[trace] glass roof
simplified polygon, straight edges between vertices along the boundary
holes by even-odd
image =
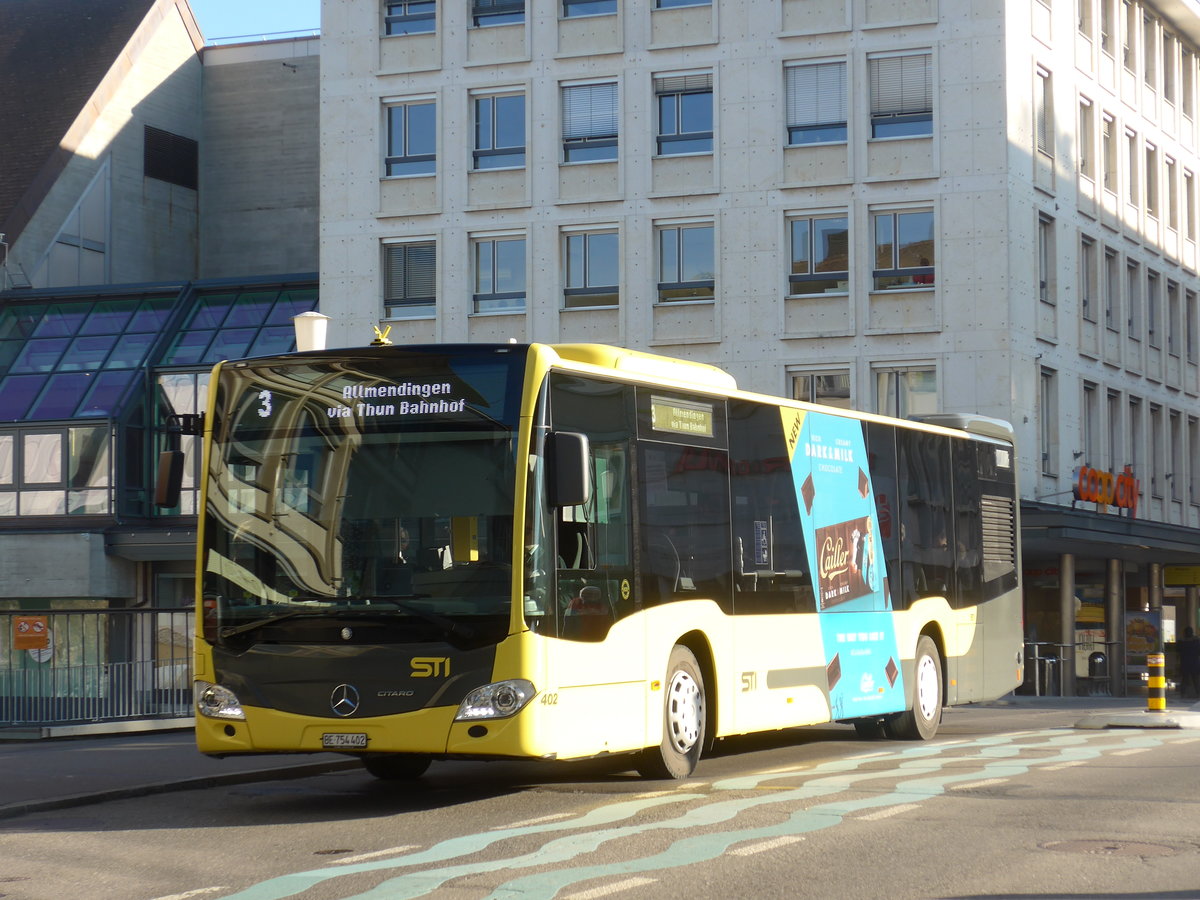
[[[159,366],[207,367],[222,359],[291,351],[295,347],[291,317],[317,307],[317,289],[310,281],[288,285],[194,285],[135,294],[114,292],[96,295],[16,297],[11,293],[0,299],[0,421],[33,421],[117,416],[134,395],[141,371]],[[172,326],[182,318],[183,327]]]
[[[198,296],[183,326],[174,337],[160,364],[164,366],[211,365],[221,360],[286,352],[294,349],[293,316],[313,310],[317,302],[316,287],[286,288],[271,287],[266,289],[220,290],[203,292]]]

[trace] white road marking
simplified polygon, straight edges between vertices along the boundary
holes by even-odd
[[[230,888],[223,886],[213,886],[170,895],[157,898],[154,900],[189,900],[211,894],[228,891]]]
[[[656,879],[636,877],[585,891],[567,895],[563,900],[591,900],[643,886],[656,883]]]
[[[412,850],[417,849],[418,845],[405,845],[392,848],[345,857],[330,861],[336,865],[345,865],[378,858],[402,854]]]
[[[783,836],[770,840],[744,846],[728,851],[731,855],[746,856],[764,852],[805,840],[804,836],[793,835],[789,836]]]
[[[966,790],[1006,783],[1008,779],[1004,778],[993,778],[974,782],[952,785],[949,787],[953,790]]]
[[[882,819],[919,808],[919,804],[901,804],[871,813],[855,817],[858,819],[871,821]]]
[[[570,813],[560,813],[523,821],[492,827],[491,831],[507,830],[511,828],[520,828],[543,824],[564,819],[570,818],[576,814]]]

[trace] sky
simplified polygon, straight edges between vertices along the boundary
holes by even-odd
[[[320,0],[188,0],[206,41],[238,36],[258,36],[273,33],[318,30],[320,25]]]

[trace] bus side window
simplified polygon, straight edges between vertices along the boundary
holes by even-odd
[[[954,593],[954,525],[951,506],[949,438],[920,432],[898,431],[897,438],[899,456],[898,471],[903,508],[901,512],[901,559],[904,590],[916,598],[931,596],[952,597]]]

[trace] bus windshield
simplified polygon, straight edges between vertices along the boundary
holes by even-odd
[[[444,640],[463,635],[503,637],[509,619],[516,445],[523,357],[515,348],[409,353],[391,347],[332,357],[254,360],[225,366],[218,385],[204,522],[203,594],[206,632],[219,642],[314,640],[314,619],[341,629],[347,621],[390,625],[378,631],[382,641]]]

